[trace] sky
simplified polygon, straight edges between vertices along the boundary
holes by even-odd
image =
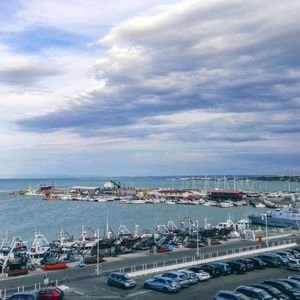
[[[0,0],[0,178],[42,174],[78,176],[126,176],[239,174],[300,175],[300,2],[296,0],[241,1],[237,0],[124,0],[120,1],[88,0]]]

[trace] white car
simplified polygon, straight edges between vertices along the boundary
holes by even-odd
[[[290,260],[287,264],[287,269],[292,270],[300,271],[300,264],[299,260],[295,260],[297,259],[293,260]]]
[[[198,267],[192,267],[187,270],[189,270],[195,272],[200,282],[201,281],[205,281],[211,278],[210,274],[200,269],[202,268]]]

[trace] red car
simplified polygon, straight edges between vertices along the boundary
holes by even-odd
[[[63,299],[63,295],[64,295],[63,291],[56,287],[45,287],[41,289],[40,289],[37,294],[39,299],[46,299],[61,300]]]

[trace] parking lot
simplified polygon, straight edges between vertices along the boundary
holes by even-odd
[[[151,278],[149,276],[136,278],[137,285],[134,289],[128,290],[123,290],[116,287],[112,287],[108,286],[104,277],[96,278],[90,278],[86,280],[75,281],[68,284],[69,289],[65,295],[65,300],[83,300],[106,299],[141,299],[145,300],[152,299],[170,299],[185,300],[192,299],[211,300],[216,292],[222,289],[233,290],[240,285],[248,285],[261,282],[266,279],[275,278],[283,278],[293,274],[300,275],[300,273],[295,271],[291,271],[282,266],[279,268],[267,268],[264,270],[254,270],[241,275],[234,275],[222,276],[205,282],[201,282],[197,284],[181,290],[178,294],[165,294],[159,291],[147,290],[143,288],[143,284],[146,279]]]

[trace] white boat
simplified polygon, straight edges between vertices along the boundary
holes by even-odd
[[[168,205],[175,205],[176,203],[175,202],[170,200],[171,201],[165,201],[164,203]]]
[[[230,201],[226,201],[224,202],[220,202],[219,205],[220,207],[225,208],[233,207],[234,206],[232,202]]]
[[[44,196],[44,194],[40,193],[35,189],[32,189],[32,188],[30,185],[27,190],[24,194],[26,196]]]
[[[35,232],[35,237],[30,250],[30,256],[34,258],[39,258],[43,256],[47,251],[50,247],[49,248],[49,243],[45,236],[39,232]]]
[[[207,201],[201,205],[205,206],[218,206],[218,203],[215,201]]]
[[[290,207],[286,208],[277,208],[272,210],[266,211],[266,212],[262,214],[257,213],[249,215],[249,219],[255,224],[278,227],[289,227],[297,229],[300,229],[300,208],[295,208]]]
[[[255,204],[255,207],[258,208],[264,208],[267,206],[264,204],[259,202]]]
[[[129,204],[145,204],[145,200],[139,199],[135,200],[131,199],[133,200],[126,200],[126,202],[124,203]]]
[[[109,201],[105,198],[98,196],[100,197],[97,197],[95,201],[100,202],[105,202]]]

